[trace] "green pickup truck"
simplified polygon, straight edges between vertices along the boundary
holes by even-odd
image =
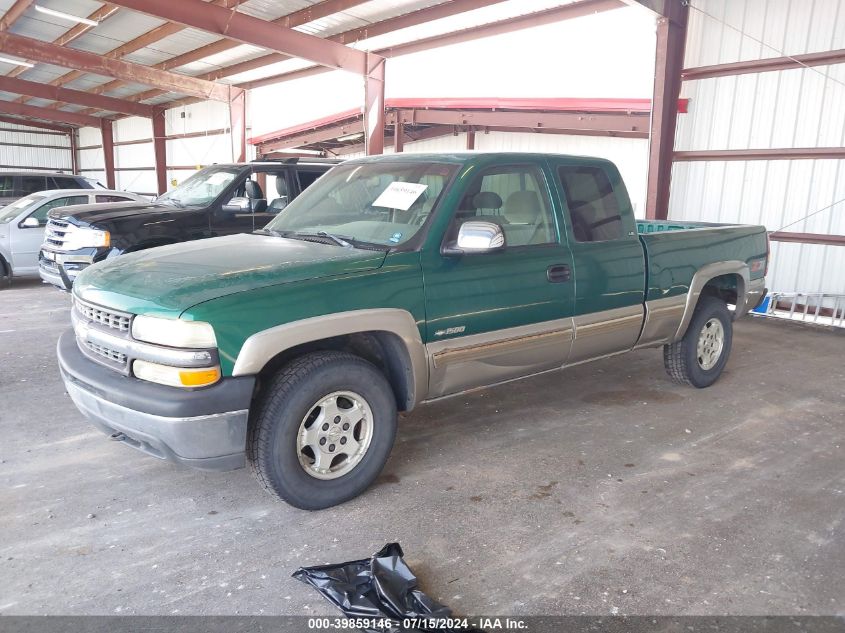
[[[93,265],[79,275],[73,288],[72,329],[60,336],[58,356],[65,387],[79,410],[112,438],[160,458],[204,469],[227,470],[250,464],[262,486],[294,506],[307,509],[325,508],[357,496],[373,482],[387,460],[396,433],[397,413],[431,400],[641,348],[662,346],[669,377],[696,387],[707,387],[721,375],[731,348],[732,322],[762,301],[768,257],[768,238],[763,226],[684,224],[635,220],[626,189],[615,166],[606,160],[562,155],[514,153],[459,153],[378,156],[352,160],[331,169],[261,231],[155,248]]]

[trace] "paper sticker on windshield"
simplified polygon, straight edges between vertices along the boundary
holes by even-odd
[[[401,181],[395,181],[390,184],[372,204],[372,206],[397,209],[405,211],[409,209],[419,197],[427,188],[426,184],[399,182]]]

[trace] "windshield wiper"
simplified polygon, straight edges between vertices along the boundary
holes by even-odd
[[[351,243],[345,240],[340,236],[323,231],[318,231],[317,235],[321,237],[326,237],[336,242],[339,246],[351,248],[353,247]]]
[[[275,230],[266,228],[261,228],[263,229],[258,229],[252,232],[258,234],[263,234],[270,235],[276,237],[286,237],[283,233]]]

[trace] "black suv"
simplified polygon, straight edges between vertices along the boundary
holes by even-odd
[[[294,198],[323,174],[340,161],[332,159],[291,159],[215,165],[204,168],[175,188],[147,204],[127,203],[84,205],[52,210],[49,215],[44,239],[39,256],[39,272],[42,280],[69,291],[77,274],[92,263],[121,254],[186,241],[253,231],[262,228]]]
[[[74,174],[58,172],[16,171],[0,171],[0,207],[7,205],[24,196],[41,191],[59,189],[106,189],[103,185],[94,179]]]

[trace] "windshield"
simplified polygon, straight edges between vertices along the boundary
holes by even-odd
[[[157,198],[155,202],[165,202],[176,206],[205,205],[212,202],[232,183],[239,173],[237,168],[209,167],[199,171],[174,189],[169,191]]]
[[[35,193],[24,197],[0,209],[0,224],[6,224],[10,222],[19,215],[26,207],[30,207],[35,203],[47,197],[45,193]]]
[[[392,247],[406,242],[418,232],[426,221],[458,166],[444,163],[399,161],[341,165],[335,167],[317,181],[290,204],[267,226],[267,230],[285,235],[330,233],[342,239]]]

